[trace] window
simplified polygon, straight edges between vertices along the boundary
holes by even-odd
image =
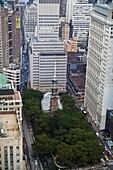
[[[13,170],[14,169],[13,160],[13,146],[10,146],[10,169]]]
[[[5,170],[9,169],[8,168],[8,159],[7,146],[5,146],[4,149],[4,164]]]

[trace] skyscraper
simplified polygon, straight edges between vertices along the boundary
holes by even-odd
[[[94,9],[91,14],[91,24],[89,36],[88,60],[87,66],[86,83],[85,95],[84,106],[86,107],[87,111],[91,117],[93,122],[100,130],[105,129],[106,117],[107,108],[109,110],[113,109],[113,4],[109,5],[105,4],[96,4]]]
[[[66,8],[67,0],[60,0],[60,17],[65,17],[66,15]]]
[[[59,0],[38,0],[37,7],[38,5],[38,11],[37,9],[38,14],[38,18],[36,19],[38,19],[37,30],[37,36],[39,41],[58,41],[59,39]]]
[[[21,41],[20,24],[20,15],[19,11],[14,11],[11,9],[7,8],[0,4],[0,71],[2,71],[3,67],[8,67],[9,63],[10,63],[14,62],[18,64],[20,59],[21,51],[20,52],[21,46]]]
[[[1,72],[3,67],[7,67],[9,63],[9,43],[8,39],[9,41],[8,30],[8,10],[4,8],[4,4],[0,4],[0,70]]]
[[[30,38],[36,35],[35,34],[35,33],[37,25],[37,20],[38,22],[37,17],[37,11],[38,7],[37,9],[37,3],[33,3],[31,4],[27,4],[24,12],[24,30],[25,34],[24,32],[25,36],[25,40],[26,38]]]
[[[30,84],[32,88],[37,89],[44,92],[49,91],[51,91],[51,83],[54,73],[54,64],[56,61],[56,75],[58,79],[58,91],[61,92],[66,92],[66,72],[67,66],[66,68],[67,62],[67,57],[64,52],[64,44],[59,38],[59,0],[38,0],[37,5],[37,22],[37,36],[32,38],[31,37],[30,46],[30,54],[29,58],[30,64]]]
[[[89,30],[90,20],[90,12],[92,11],[93,5],[94,4],[90,4],[89,5],[88,0],[67,0],[67,4],[66,19],[67,22],[71,22],[69,21],[72,20],[73,30],[73,35],[77,33],[78,45],[85,47],[87,47],[88,34]]]

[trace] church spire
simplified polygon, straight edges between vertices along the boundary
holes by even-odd
[[[54,75],[52,81],[52,96],[56,96],[57,94],[58,88],[57,87],[57,83],[58,81],[56,75],[56,61],[54,64]]]

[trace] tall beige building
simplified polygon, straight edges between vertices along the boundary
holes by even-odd
[[[8,33],[8,14],[7,9],[5,9],[2,5],[1,3],[0,8],[0,71],[2,72],[3,65],[5,67],[7,67],[9,63],[9,48]]]
[[[69,38],[70,28],[69,23],[65,22],[61,22],[59,30],[59,34],[62,40],[68,40]]]
[[[2,23],[1,27],[2,25],[2,43],[3,41],[2,46],[3,50],[2,48],[3,56],[3,66],[6,67],[8,66],[9,62],[9,41],[8,28],[9,30],[8,25],[8,14],[7,16],[8,12],[8,9],[7,8],[3,8],[1,16]]]
[[[20,15],[19,11],[14,10],[13,12],[13,10],[9,10],[8,13],[8,20],[9,32],[8,30],[9,38],[9,63],[11,63],[15,62],[16,64],[20,64],[19,63],[21,56],[21,38],[20,23]]]
[[[23,150],[22,131],[22,102],[20,94],[20,92],[14,90],[13,84],[11,82],[9,83],[7,82],[6,75],[0,74],[0,169],[3,170],[7,169],[8,170],[23,170]]]
[[[84,105],[92,120],[92,123],[96,125],[100,130],[105,129],[106,119],[107,110],[113,110],[113,4],[110,5],[106,4],[96,4],[94,9],[91,14],[91,23],[89,37],[89,41],[88,56],[86,80],[86,85],[85,96]]]
[[[1,4],[0,7],[0,71],[2,72],[3,67],[8,67],[9,63],[10,63],[14,62],[18,64],[20,60],[21,52],[21,41],[20,24],[20,15],[18,11],[14,11],[10,9],[6,8]]]
[[[2,46],[2,29],[1,25],[2,25],[1,12],[2,8],[0,4],[0,72],[2,72],[3,63],[2,59],[3,59],[2,55],[3,57]]]

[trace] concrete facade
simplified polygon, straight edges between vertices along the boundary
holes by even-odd
[[[107,109],[112,111],[113,107],[113,54],[113,4],[109,5],[105,4],[101,4],[99,5],[95,5],[95,7],[91,15],[91,26],[89,36],[89,40],[88,57],[87,68],[86,81],[86,85],[85,96],[84,105],[92,119],[94,124],[101,130],[106,128],[105,127],[106,119],[106,115]]]
[[[63,41],[66,40],[70,39],[69,38],[70,28],[69,23],[65,22],[62,22],[62,20],[60,26],[59,31],[59,35]]]
[[[66,15],[66,8],[67,0],[60,0],[60,17],[65,17]]]
[[[37,17],[37,3],[33,3],[29,5],[26,5],[26,7],[24,13],[24,31],[25,39],[28,38],[28,39],[36,35],[35,34],[35,33],[37,25],[37,20],[38,22]]]
[[[0,69],[2,72],[3,67],[8,67],[9,63],[16,62],[18,64],[20,60],[20,50],[21,42],[20,25],[20,21],[19,19],[20,15],[18,11],[14,11],[10,9],[3,7],[5,6],[0,6],[0,38],[1,36],[0,42],[1,46],[0,47]]]
[[[72,20],[73,30],[73,35],[76,34],[77,34],[78,41],[78,45],[84,46],[84,47],[86,46],[87,48],[88,35],[90,23],[90,14],[93,8],[93,4],[89,4],[88,1],[89,0],[67,0],[67,4],[66,19],[67,22],[71,22],[69,21]]]
[[[10,63],[9,67],[5,68],[3,68],[3,73],[7,76],[7,80],[10,81],[12,81],[16,90],[19,90],[20,88],[20,70],[19,65],[11,64]]]
[[[51,1],[52,0],[48,0],[42,1],[44,0],[38,0],[37,6],[38,4],[38,11],[37,9],[38,14],[38,18],[37,31],[37,36],[39,41],[59,41],[59,0],[55,0]]]
[[[58,91],[61,92],[66,92],[66,79],[67,61],[67,55],[65,55],[63,48],[63,43],[62,41],[56,42],[40,42],[36,41],[38,42],[31,42],[30,49],[29,60],[30,58],[30,82],[31,88],[37,89],[43,92],[51,91],[51,88],[52,84],[51,84],[54,73],[54,64],[56,61],[56,73],[58,81]]]
[[[58,84],[59,92],[66,92],[66,79],[67,61],[67,57],[64,52],[64,44],[59,38],[59,0],[38,0],[37,3],[37,22],[37,30],[36,28],[37,35],[36,37],[32,37],[30,43],[29,53],[30,69],[30,84],[32,88],[37,89],[43,92],[51,91],[51,84],[54,73],[54,64],[56,61],[56,73],[58,80]]]
[[[67,40],[64,41],[64,48],[66,52],[77,52],[77,37],[73,37],[73,39]]]
[[[14,91],[14,87],[12,82],[6,84],[5,78],[4,81],[2,81],[0,80],[2,82],[0,88],[0,169],[2,170],[6,169],[15,170],[23,170],[23,149],[22,130],[22,102],[20,94],[20,92],[16,91]],[[1,75],[0,73],[0,78],[2,79]]]

